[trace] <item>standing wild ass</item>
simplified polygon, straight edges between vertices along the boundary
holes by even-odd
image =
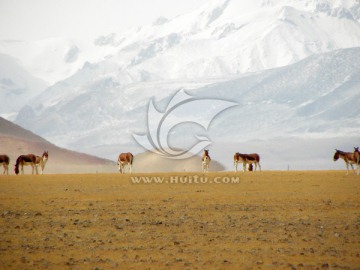
[[[247,164],[254,164],[254,171],[256,171],[258,165],[261,172],[260,157],[257,153],[247,154],[242,154],[238,152],[234,154],[234,162],[235,172],[239,171],[238,170],[237,165],[238,167],[238,163],[243,163],[243,170],[245,173]]]
[[[209,150],[204,150],[204,152],[202,158],[202,171],[204,172],[208,172],[209,170],[209,165],[211,161],[211,159],[209,155]]]
[[[346,165],[347,171],[346,175],[348,175],[349,171],[349,165],[350,165],[355,174],[355,171],[353,165],[354,163],[357,167],[357,174],[359,174],[359,166],[360,166],[358,161],[359,159],[359,151],[356,147],[354,153],[341,151],[342,150],[335,149],[335,151],[336,151],[334,155],[333,160],[336,161],[340,158],[343,159]]]
[[[117,163],[119,167],[119,172],[121,173],[125,173],[124,167],[126,166],[124,165],[129,165],[129,172],[132,173],[132,168],[133,160],[134,158],[132,153],[128,152],[129,153],[121,153],[118,158],[118,163]]]
[[[40,157],[41,156],[36,156],[36,162],[35,160],[37,174],[38,172],[37,167],[39,167],[40,165],[41,170],[41,174],[43,174],[45,166],[48,160],[49,155],[48,152],[49,151],[44,151],[43,155]]]

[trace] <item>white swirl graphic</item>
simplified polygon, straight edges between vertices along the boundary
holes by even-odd
[[[152,99],[149,103],[147,119],[148,127],[148,134],[133,134],[134,139],[143,147],[148,150],[167,158],[176,159],[185,159],[193,156],[211,144],[211,142],[207,137],[194,134],[198,141],[195,145],[186,150],[176,150],[168,145],[168,139],[170,131],[179,124],[188,122],[197,124],[207,130],[212,120],[221,112],[229,108],[237,105],[237,103],[218,99],[204,99],[196,98],[188,94],[182,89],[174,95],[168,104],[164,112],[160,112],[156,109]]]

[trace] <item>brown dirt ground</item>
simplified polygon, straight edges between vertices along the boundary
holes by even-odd
[[[360,269],[360,177],[353,174],[346,176],[344,171],[319,171],[277,172],[268,171],[259,173],[237,173],[228,172],[207,174],[208,183],[218,177],[239,177],[239,184],[193,184],[169,183],[171,176],[193,176],[200,173],[182,173],[134,174],[131,176],[164,177],[168,183],[158,184],[133,184],[129,175],[112,174],[44,175],[0,176],[0,269],[239,269]]]

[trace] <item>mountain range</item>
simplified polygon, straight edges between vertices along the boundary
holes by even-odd
[[[183,124],[173,129],[170,139],[175,146],[185,147],[194,142],[194,132],[206,133],[212,141],[215,149],[221,149],[221,142],[232,147],[225,151],[228,157],[232,151],[240,151],[258,140],[272,140],[276,146],[281,140],[309,141],[327,139],[327,147],[332,146],[331,140],[335,141],[333,148],[341,146],[351,147],[360,144],[360,91],[360,2],[356,0],[339,1],[335,0],[280,1],[266,0],[247,1],[217,0],[189,13],[173,18],[160,18],[150,25],[123,33],[115,33],[94,38],[91,42],[72,38],[60,38],[42,41],[0,41],[0,51],[8,61],[31,74],[28,85],[39,91],[28,90],[34,95],[25,97],[21,92],[15,94],[23,108],[9,106],[1,108],[0,114],[13,117],[15,123],[39,134],[61,146],[113,159],[119,149],[132,149],[139,152],[143,149],[136,144],[132,136],[136,133],[146,133],[148,108],[151,98],[163,111],[169,101],[180,88],[197,98],[223,99],[238,103],[236,107],[226,110],[215,118],[207,131],[192,125]],[[0,80],[2,89],[11,89],[5,67],[0,64]],[[15,102],[7,95],[2,97],[11,105]],[[331,167],[324,158],[321,167]],[[33,78],[41,78],[41,85],[33,87],[39,80]],[[272,155],[268,146],[265,155]],[[16,80],[11,78],[11,83],[20,85]],[[50,85],[44,90],[44,82]]]

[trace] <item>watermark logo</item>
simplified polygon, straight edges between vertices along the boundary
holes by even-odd
[[[133,136],[139,145],[152,152],[167,158],[176,159],[185,159],[197,154],[203,149],[210,145],[211,141],[206,136],[195,134],[193,134],[197,140],[196,143],[187,149],[181,149],[175,146],[171,147],[169,145],[169,134],[172,129],[178,125],[184,123],[193,123],[201,126],[207,131],[211,122],[221,112],[229,108],[237,105],[237,103],[219,99],[197,98],[188,94],[182,89],[177,92],[170,100],[165,110],[161,112],[156,108],[152,99],[149,102],[147,118],[147,126],[148,130],[147,134],[133,134]]]
[[[213,177],[193,175],[186,175],[184,176],[170,176],[166,177],[162,176],[131,176],[131,182],[134,184],[239,184],[241,179],[237,176],[219,176]]]

